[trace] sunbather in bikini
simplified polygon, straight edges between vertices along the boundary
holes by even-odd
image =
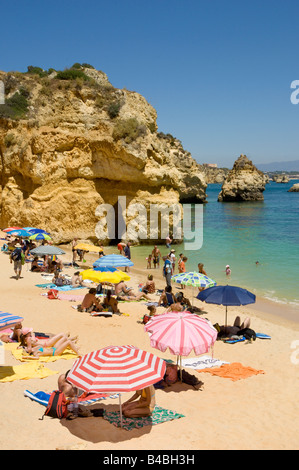
[[[19,347],[23,347],[24,351],[34,357],[44,356],[59,355],[68,347],[78,354],[78,349],[75,344],[78,338],[77,336],[70,338],[68,334],[61,333],[50,338],[44,339],[37,339],[33,336],[31,331],[26,334],[21,334]]]

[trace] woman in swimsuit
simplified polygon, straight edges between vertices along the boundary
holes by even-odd
[[[79,337],[74,337],[70,338],[68,334],[61,333],[45,340],[41,339],[36,339],[34,335],[33,337],[31,331],[26,334],[21,334],[20,339],[20,346],[18,347],[23,347],[26,352],[34,356],[47,355],[58,355],[62,352],[68,347],[72,348],[77,354],[78,350],[76,347],[75,343]],[[63,350],[61,352],[61,346],[63,346]]]
[[[133,396],[122,405],[122,411],[124,416],[132,418],[148,416],[152,415],[156,404],[155,399],[155,390],[152,384],[151,386],[145,388],[141,390],[137,390]]]
[[[74,342],[69,339],[61,338],[55,345],[55,347],[45,347],[37,346],[32,349],[32,358],[37,359],[41,356],[56,356],[60,355],[68,348],[69,348],[77,354],[79,354],[79,351]],[[26,347],[25,350],[26,352]]]

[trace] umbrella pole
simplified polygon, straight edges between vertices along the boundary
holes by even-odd
[[[123,422],[122,417],[122,413],[121,398],[121,393],[119,393],[119,398],[120,414],[120,426],[122,429]]]
[[[227,326],[227,305],[226,307],[226,313],[225,322],[225,326]]]
[[[182,356],[180,356],[180,372],[181,384],[182,382]]]

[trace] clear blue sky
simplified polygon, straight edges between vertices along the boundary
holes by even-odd
[[[299,41],[299,0],[180,0],[129,0],[117,1],[87,0],[83,1],[71,0],[11,0],[1,4],[1,25],[0,70],[25,72],[28,65],[59,69],[63,69],[77,62],[86,62],[105,72],[113,86],[140,92],[157,109],[159,130],[176,136],[198,162],[216,162],[220,166],[230,167],[240,154],[244,153],[257,163],[299,159],[298,143],[299,129],[299,105],[290,104],[291,82],[299,79],[298,45]]]

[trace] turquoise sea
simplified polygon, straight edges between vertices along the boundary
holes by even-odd
[[[202,262],[208,275],[219,284],[230,284],[246,288],[258,296],[299,307],[299,193],[288,193],[288,189],[299,180],[292,180],[288,183],[282,184],[271,182],[266,185],[263,202],[232,203],[220,203],[216,201],[221,188],[221,184],[210,184],[207,189],[208,203],[203,206],[203,244],[201,249],[196,251],[184,251],[184,244],[174,246],[177,255],[183,251],[188,258],[186,265],[187,271],[197,270],[198,263]],[[150,251],[150,247],[141,246],[134,248],[133,255],[143,259],[146,267],[145,258]],[[225,273],[225,267],[228,263],[231,268],[231,274],[228,278]],[[163,256],[168,250],[165,246],[160,248]]]

